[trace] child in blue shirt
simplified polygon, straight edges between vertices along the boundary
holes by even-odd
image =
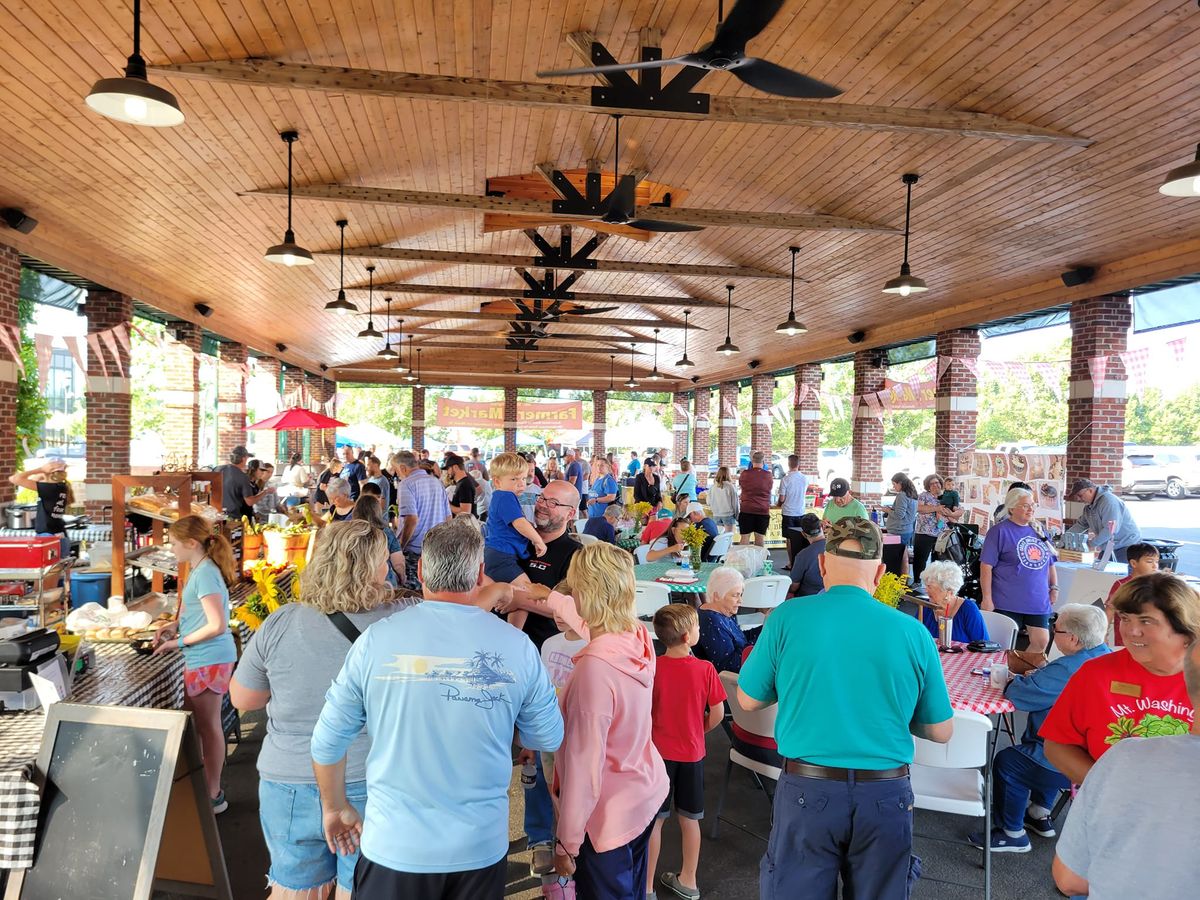
[[[489,507],[484,554],[484,573],[494,581],[516,584],[530,584],[529,580],[520,566],[520,560],[528,557],[528,545],[532,543],[535,555],[540,557],[546,553],[546,545],[530,521],[525,516],[517,494],[524,490],[529,469],[529,462],[516,453],[502,453],[495,457],[490,468],[493,492]],[[528,614],[524,611],[509,613],[508,622],[521,629]]]

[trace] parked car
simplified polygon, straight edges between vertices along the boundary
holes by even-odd
[[[737,467],[739,470],[749,468],[751,451],[749,445],[743,445],[738,447],[738,462]],[[715,473],[721,464],[719,458],[719,453],[714,451],[710,456],[708,461],[709,471]]]
[[[1154,453],[1127,453],[1122,461],[1121,493],[1143,500],[1149,500],[1157,494],[1167,492],[1168,488],[1167,478]]]

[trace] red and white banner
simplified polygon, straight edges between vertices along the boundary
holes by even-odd
[[[505,424],[503,399],[492,402],[461,401],[438,397],[435,424],[440,427],[470,427],[503,428]],[[551,428],[566,431],[578,431],[583,429],[582,401],[564,401],[560,402],[519,402],[517,406],[517,428]]]

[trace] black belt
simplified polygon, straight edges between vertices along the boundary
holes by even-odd
[[[785,759],[785,770],[788,774],[828,780],[849,781],[852,775],[855,781],[875,781],[892,780],[909,777],[909,769],[908,765],[882,770],[850,769],[817,765],[794,759]]]

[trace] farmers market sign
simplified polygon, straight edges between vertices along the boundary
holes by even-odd
[[[577,432],[583,428],[582,401],[544,402],[519,402],[517,406],[517,417],[515,422],[505,422],[503,401],[487,402],[462,401],[445,398],[438,398],[435,424],[439,427],[530,428],[551,428]]]

